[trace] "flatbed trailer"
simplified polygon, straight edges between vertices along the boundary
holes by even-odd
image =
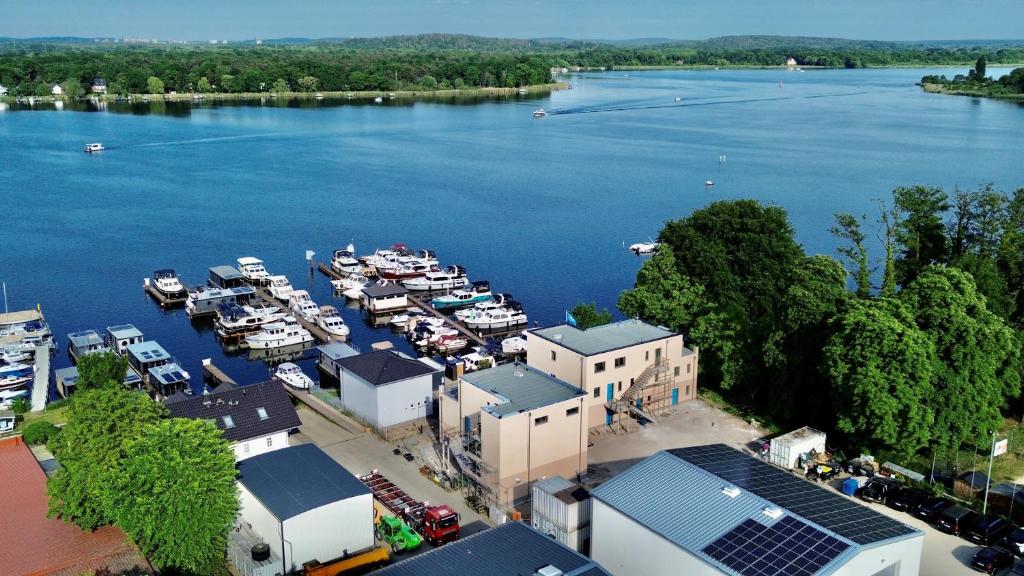
[[[373,492],[373,497],[395,516],[402,518],[409,516],[421,515],[427,504],[414,499],[401,488],[389,480],[375,469],[369,474],[358,477]]]
[[[419,501],[412,497],[377,470],[373,470],[370,474],[363,475],[358,477],[371,491],[375,500],[389,512],[406,523],[414,530],[424,536],[429,543],[436,546],[458,539],[461,531],[459,514],[448,505],[432,505],[426,501]]]

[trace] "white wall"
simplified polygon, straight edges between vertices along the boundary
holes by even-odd
[[[346,551],[353,553],[374,545],[372,496],[368,493],[317,508],[286,520],[284,524],[284,534],[287,560],[294,569],[301,568],[302,564],[314,559],[324,563],[340,556]]]
[[[593,502],[591,529],[591,558],[614,576],[697,576],[710,575],[719,576],[723,573],[710,564],[691,554],[633,520],[595,498]]]
[[[433,374],[427,374],[391,383],[378,387],[378,425],[385,427],[426,417],[433,414],[432,394],[433,390]]]
[[[232,448],[235,454],[236,462],[241,460],[283,448],[288,446],[288,431],[281,431],[271,434],[262,436],[233,444]]]
[[[378,410],[378,399],[376,387],[349,371],[341,369],[339,381],[340,385],[340,398],[346,409],[350,410],[361,418],[377,426]]]
[[[841,567],[835,572],[833,576],[871,576],[898,562],[898,569],[893,572],[894,576],[918,576],[924,536],[923,534],[916,537],[861,550],[856,556]]]
[[[270,511],[240,482],[235,482],[239,488],[239,515],[241,519],[251,525],[253,530],[264,542],[268,544],[276,557],[281,558],[282,550],[280,532],[280,524]]]

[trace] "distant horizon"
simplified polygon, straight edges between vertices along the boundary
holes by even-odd
[[[8,2],[0,26],[0,37],[27,39],[43,37],[144,38],[171,41],[247,40],[289,38],[369,38],[417,35],[437,30],[493,38],[541,39],[552,38],[618,41],[649,38],[667,38],[683,41],[729,36],[774,35],[915,42],[1013,39],[1021,35],[1019,23],[1024,20],[1024,4],[1018,0],[917,0],[907,3],[893,3],[888,0],[863,0],[857,4],[811,0],[783,0],[772,3],[732,0],[711,3],[691,0],[646,0],[626,4],[617,0],[536,0],[512,3],[505,0],[391,0],[386,3],[358,3],[351,0],[302,0],[286,4],[271,0],[223,0],[213,3],[196,0],[180,0],[172,6],[139,4],[130,0],[108,0],[102,3],[86,3],[79,0],[51,0],[44,5],[25,1]]]

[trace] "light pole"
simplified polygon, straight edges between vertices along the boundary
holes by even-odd
[[[983,515],[985,515],[987,510],[987,500],[989,491],[989,487],[991,483],[991,477],[993,462],[995,454],[996,431],[991,431],[992,439],[990,455],[990,459],[986,481],[985,493],[983,505]]]

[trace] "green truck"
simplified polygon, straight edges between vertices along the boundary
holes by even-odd
[[[416,550],[422,545],[423,541],[422,537],[415,531],[398,518],[391,516],[382,515],[375,528],[375,535],[377,539],[387,543],[396,555],[402,552]]]

